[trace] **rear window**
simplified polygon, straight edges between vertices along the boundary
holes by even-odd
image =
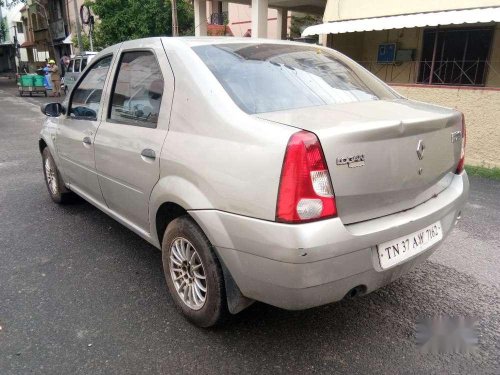
[[[197,46],[192,48],[208,67],[238,106],[246,112],[251,114],[331,104],[394,98],[397,96],[376,78],[358,65],[334,51],[316,47],[285,44],[266,44],[233,43],[227,44]]]

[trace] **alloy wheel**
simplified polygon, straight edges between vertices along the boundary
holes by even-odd
[[[51,162],[50,158],[46,158],[44,164],[46,180],[50,190],[53,195],[57,195],[58,191],[57,180],[56,172],[54,167]]]
[[[194,310],[199,310],[204,306],[207,295],[207,290],[206,275],[204,267],[200,257],[194,246],[186,238],[178,237],[172,243],[170,249],[170,273],[173,284],[181,300],[189,307]]]

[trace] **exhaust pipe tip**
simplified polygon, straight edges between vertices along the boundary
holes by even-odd
[[[356,298],[362,296],[367,293],[366,292],[367,288],[363,285],[359,285],[349,290],[345,296],[344,295],[344,299],[351,299]]]

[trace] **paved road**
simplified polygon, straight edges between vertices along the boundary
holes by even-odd
[[[123,374],[192,372],[212,374],[229,373],[258,373],[435,374],[450,373],[475,374],[500,373],[500,183],[478,178],[471,179],[472,194],[463,219],[437,253],[421,266],[388,287],[361,298],[300,312],[289,312],[262,304],[256,304],[230,320],[224,327],[210,330],[197,329],[178,315],[167,292],[163,277],[160,253],[137,236],[87,203],[80,200],[68,206],[57,206],[51,202],[42,179],[41,163],[37,148],[37,138],[42,117],[38,108],[39,99],[14,97],[15,89],[0,81],[0,340],[0,374]],[[435,355],[419,353],[414,343],[416,319],[435,315],[472,316],[479,320],[480,345],[476,354],[449,354]]]

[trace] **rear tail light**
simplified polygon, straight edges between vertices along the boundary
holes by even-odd
[[[292,135],[288,143],[283,164],[278,196],[276,215],[276,221],[290,223],[299,223],[317,220],[336,216],[337,212],[333,190],[329,173],[320,143],[315,134],[305,131],[301,131]]]
[[[461,152],[460,159],[455,173],[458,174],[462,173],[463,169],[464,171],[465,156],[466,136],[466,132],[465,119],[463,113],[462,115],[462,133]]]

